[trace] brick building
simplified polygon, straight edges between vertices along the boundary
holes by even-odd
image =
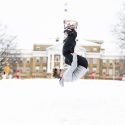
[[[67,67],[68,66],[64,64],[64,59],[62,53],[62,49],[63,43],[59,41],[57,42],[53,42],[37,44],[33,45],[33,50],[21,50],[21,54],[22,53],[20,57],[18,57],[18,60],[15,65],[16,69],[18,69],[20,72],[20,77],[23,78],[53,78],[53,69],[56,68],[57,70],[58,71]],[[89,63],[88,71],[85,77],[85,78],[104,79],[120,79],[121,75],[124,74],[120,71],[125,67],[124,64],[124,60],[123,60],[125,55],[113,54],[106,54],[104,48],[102,48],[103,41],[93,40],[79,40],[81,41],[77,41],[77,45],[75,49],[76,53],[78,53],[78,54],[86,57]]]

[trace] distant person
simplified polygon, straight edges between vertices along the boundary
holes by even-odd
[[[58,73],[58,69],[56,68],[54,68],[53,71],[53,76],[54,78],[58,78],[59,77]]]
[[[7,74],[4,72],[3,71],[2,78],[3,79],[7,79]]]
[[[18,69],[16,71],[16,78],[19,79],[20,77],[20,73]]]

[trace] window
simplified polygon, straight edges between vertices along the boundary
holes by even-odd
[[[47,63],[47,58],[45,57],[43,57],[43,63]]]
[[[97,51],[97,48],[93,48],[93,51]]]
[[[47,69],[44,65],[43,70],[43,72],[46,72]]]
[[[36,47],[36,51],[40,51],[40,47]]]
[[[43,48],[42,51],[46,51],[46,48]]]
[[[105,64],[106,62],[106,60],[101,61]]]
[[[106,74],[106,69],[103,69],[102,72],[104,74]]]
[[[38,72],[39,72],[40,67],[38,66],[37,65],[35,69],[37,73]]]
[[[116,63],[118,66],[120,61],[118,59],[117,61],[116,59]]]
[[[30,73],[30,67],[26,67],[26,73]]]
[[[30,58],[28,58],[26,59],[27,63],[30,63]]]
[[[117,69],[115,72],[116,77],[117,76],[119,76],[119,71]]]
[[[20,63],[23,63],[23,58],[20,58]]]
[[[97,64],[97,59],[93,59],[93,64]]]
[[[109,59],[109,63],[112,63],[114,61],[110,60]]]
[[[60,55],[55,55],[55,57],[54,61],[57,61],[57,63],[60,59]]]
[[[94,72],[96,72],[96,67],[93,67],[92,70]]]
[[[40,57],[36,57],[36,62],[39,63],[40,63]]]
[[[113,70],[111,69],[109,69],[109,75],[112,75],[113,74]]]
[[[91,52],[91,48],[86,48],[87,53],[88,52]]]
[[[109,60],[110,65],[112,65],[113,61],[111,60]]]

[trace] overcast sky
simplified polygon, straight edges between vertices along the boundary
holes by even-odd
[[[52,39],[57,37],[61,37],[63,34],[63,20],[64,20],[66,16],[70,19],[74,19],[78,21],[78,37],[85,39],[92,39],[108,41],[112,41],[113,37],[111,31],[113,27],[113,26],[117,21],[118,16],[118,12],[122,9],[122,6],[125,0],[0,0],[0,23],[4,25],[7,25],[8,29],[8,32],[13,35],[17,35],[18,37],[19,46],[22,48],[31,49],[34,42],[35,43],[40,43],[44,42],[44,39],[47,38]],[[69,9],[68,10],[67,15],[64,11],[65,8]]]

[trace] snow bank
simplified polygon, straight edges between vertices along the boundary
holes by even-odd
[[[0,80],[0,125],[125,125],[125,81],[114,81],[106,80],[108,81],[100,80],[80,80],[76,82],[72,83],[65,83],[65,87],[60,86],[57,79],[41,79],[25,80],[14,79],[10,80]]]

